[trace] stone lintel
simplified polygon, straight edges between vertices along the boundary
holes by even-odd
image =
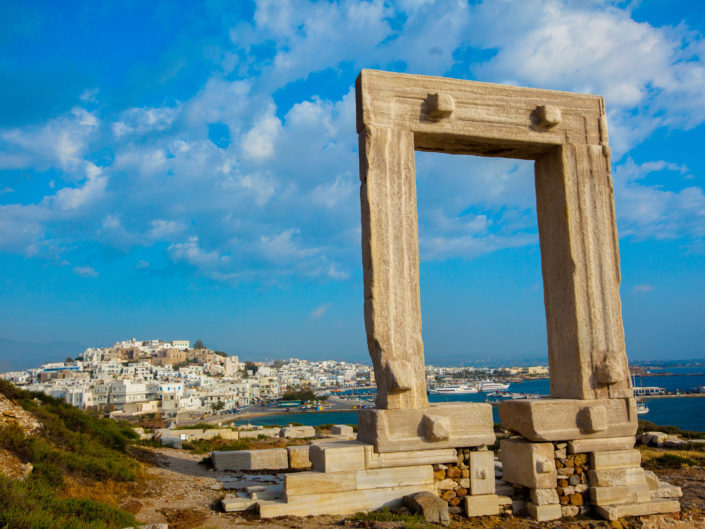
[[[638,425],[634,398],[623,399],[595,399],[591,400],[563,399],[510,400],[499,403],[498,408],[502,427],[515,431],[530,441],[542,442],[547,441],[566,441],[578,439],[597,439],[632,436],[636,433]]]
[[[358,441],[374,444],[376,452],[380,453],[489,445],[495,442],[491,405],[483,403],[444,403],[426,408],[410,409],[368,409],[359,411]]]

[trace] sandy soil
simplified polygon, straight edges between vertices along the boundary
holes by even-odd
[[[282,476],[254,473],[216,472],[201,463],[204,456],[177,449],[140,447],[135,449],[134,455],[146,463],[147,480],[137,495],[125,499],[121,507],[133,513],[141,523],[169,523],[170,529],[222,528],[256,527],[278,529],[318,529],[338,527],[381,529],[397,529],[403,526],[399,523],[360,521],[341,516],[287,517],[271,520],[259,520],[255,514],[225,513],[220,511],[219,501],[226,493],[221,487],[224,479],[246,479],[271,483]],[[684,494],[682,500],[683,512],[674,516],[655,516],[623,520],[617,523],[585,518],[568,522],[564,521],[539,523],[525,518],[497,516],[471,520],[463,517],[454,517],[451,529],[544,529],[553,528],[580,529],[705,529],[705,470],[696,468],[682,470],[668,470],[659,472],[662,478],[683,488]]]

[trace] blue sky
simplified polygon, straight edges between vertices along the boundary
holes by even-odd
[[[628,355],[632,359],[705,357],[705,160],[705,12],[693,1],[594,2],[545,0],[471,2],[408,0],[396,2],[215,1],[197,2],[3,2],[0,8],[0,338],[34,342],[66,341],[102,346],[127,337],[201,340],[251,360],[287,356],[368,360],[363,322],[358,168],[353,86],[361,67],[601,94],[606,97],[622,263],[622,296]],[[417,153],[423,331],[427,362],[469,364],[546,357],[545,324],[531,162]]]

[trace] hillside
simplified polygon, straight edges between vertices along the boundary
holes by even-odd
[[[435,527],[407,515],[385,512],[351,517],[338,516],[290,517],[261,521],[252,513],[225,513],[218,508],[226,483],[281,480],[281,476],[258,473],[217,471],[202,464],[203,455],[193,451],[165,447],[135,446],[138,437],[129,424],[96,418],[60,401],[42,394],[28,393],[0,380],[0,528],[25,529],[118,529],[137,526],[141,523],[168,523],[171,529],[244,529],[258,526],[270,529],[325,529],[336,526],[358,529],[380,528],[391,529],[431,529]],[[618,525],[590,518],[539,523],[522,517],[453,518],[450,529],[544,529],[560,527],[567,529],[610,529],[616,527],[632,529],[655,529],[666,526],[676,529],[705,527],[705,452],[701,450],[670,450],[643,446],[642,453],[645,467],[653,470],[661,477],[683,488],[682,513],[674,516],[660,516],[623,520]]]
[[[115,502],[120,491],[124,491],[141,476],[141,465],[126,454],[125,449],[137,436],[130,426],[106,419],[98,419],[60,401],[42,394],[35,394],[20,390],[0,379],[0,526],[21,529],[104,529],[120,528],[137,524],[132,515],[117,508]]]

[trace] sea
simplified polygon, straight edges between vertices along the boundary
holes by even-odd
[[[705,431],[705,397],[673,397],[671,398],[652,398],[645,401],[649,409],[648,414],[640,415],[639,418],[662,426],[671,425],[682,429],[701,432]],[[237,421],[235,424],[268,425],[285,425],[289,423],[297,423],[314,426],[325,424],[357,424],[357,411],[323,411],[321,412],[294,412],[270,415]],[[705,385],[705,368],[669,368],[668,372],[674,375],[660,375],[637,377],[634,386],[659,386],[670,392],[686,392],[700,385]],[[508,392],[544,395],[549,395],[549,379],[539,379],[510,384]],[[484,402],[487,397],[484,393],[459,395],[429,395],[429,402]],[[497,408],[493,407],[494,422],[499,422]]]

